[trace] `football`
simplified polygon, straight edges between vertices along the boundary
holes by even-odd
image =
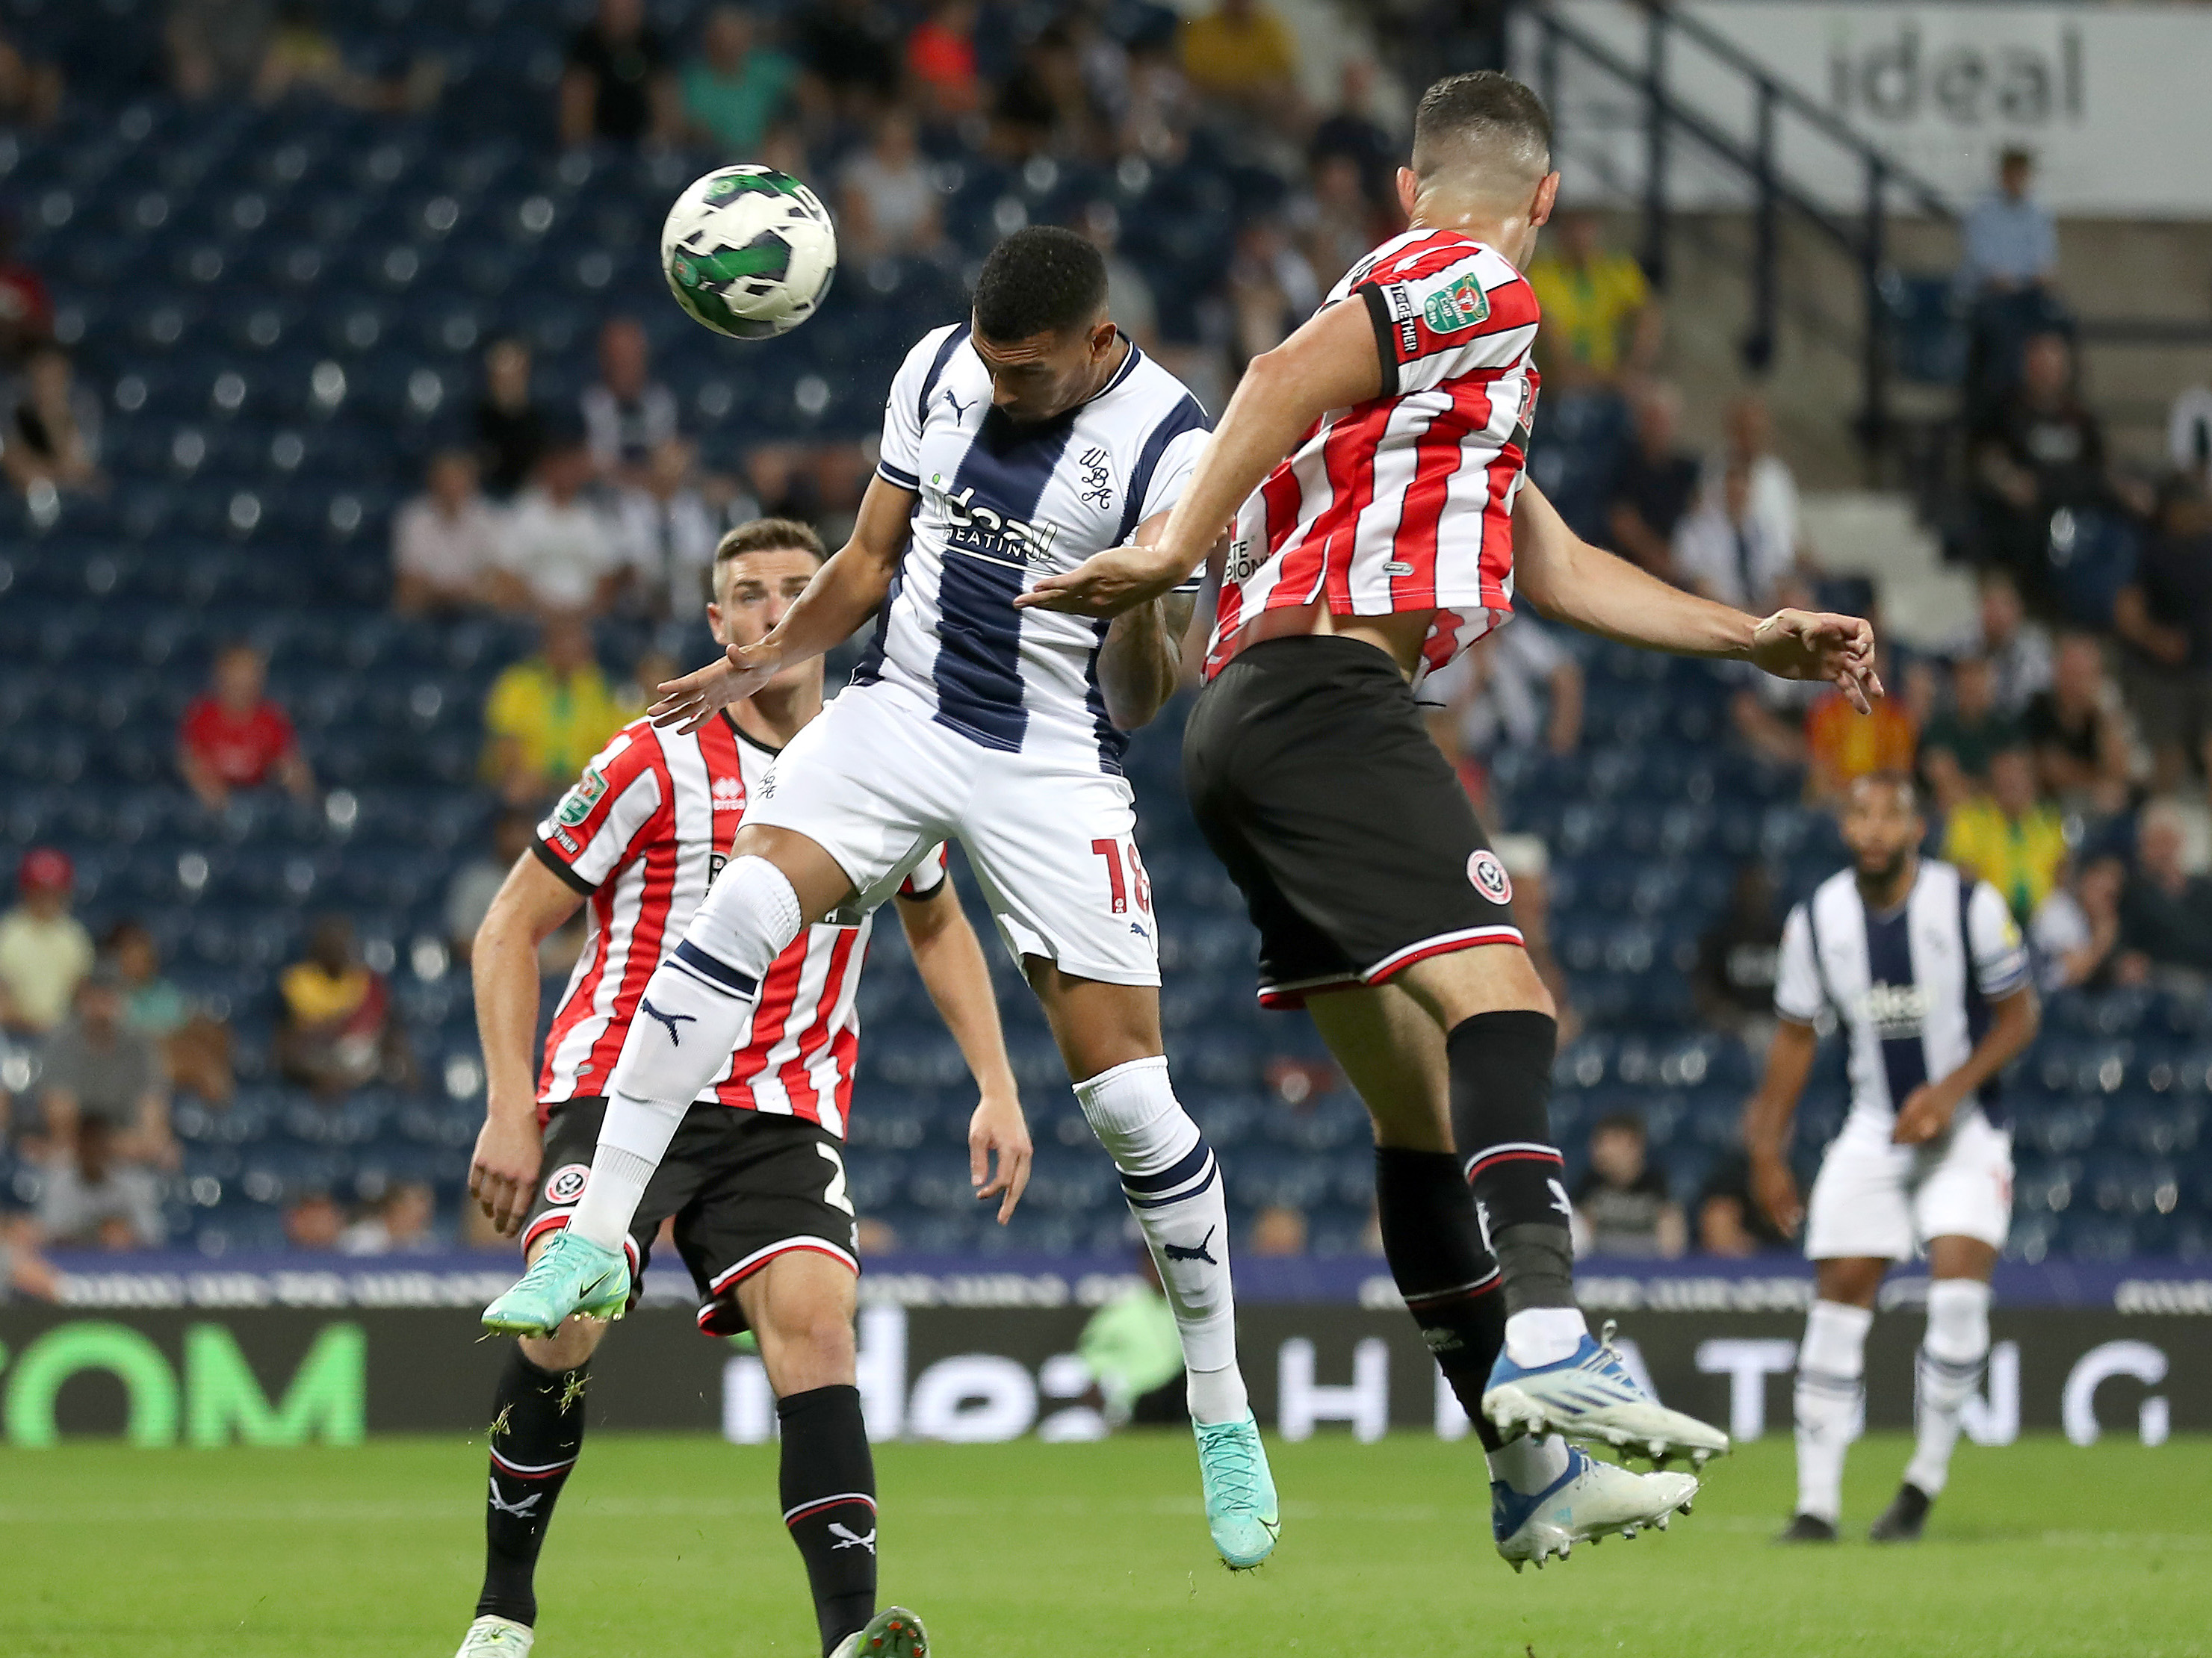
[[[679,195],[664,222],[660,248],[664,273],[678,305],[704,326],[732,338],[760,340],[786,333],[811,316],[830,288],[837,258],[836,232],[829,211],[814,192],[797,179],[764,165],[742,164],[718,168],[696,180]]]

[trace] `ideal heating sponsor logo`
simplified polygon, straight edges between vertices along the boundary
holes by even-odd
[[[942,473],[935,473],[925,483],[922,492],[927,504],[945,527],[946,548],[1023,570],[1044,566],[1060,527],[1049,522],[1034,523],[1008,515],[978,501],[973,485],[954,491]]]
[[[1875,983],[1859,999],[1859,1017],[1872,1024],[1880,1038],[1886,1041],[1920,1035],[1929,1011],[1929,998],[1918,985]]]

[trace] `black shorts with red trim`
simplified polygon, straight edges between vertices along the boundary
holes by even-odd
[[[1384,653],[1361,641],[1324,635],[1266,640],[1240,651],[1204,689],[1187,723],[1182,751],[1186,790],[1199,826],[1242,891],[1260,938],[1260,999],[1269,1008],[1298,1008],[1309,993],[1382,982],[1422,958],[1482,944],[1523,942],[1510,910],[1511,887],[1453,769],[1432,743],[1410,687]]]
[[[709,1335],[733,1335],[747,1327],[736,1293],[738,1284],[781,1254],[803,1249],[830,1255],[859,1272],[854,1216],[847,1193],[842,1142],[819,1123],[717,1104],[693,1104],[645,1191],[627,1241],[633,1277],[632,1303],[661,1225],[672,1218],[673,1242],[697,1285],[699,1326]],[[553,1104],[545,1127],[544,1162],[521,1242],[526,1254],[538,1238],[565,1224],[586,1184],[605,1107],[605,1099],[589,1096]]]

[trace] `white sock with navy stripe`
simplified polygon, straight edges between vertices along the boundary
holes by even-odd
[[[577,1235],[609,1248],[619,1248],[650,1181],[692,1101],[738,1048],[751,1017],[761,977],[800,932],[803,912],[788,878],[765,859],[750,856],[733,859],[711,889],[673,952],[661,962],[646,987],[613,1073],[592,1174],[569,1225]]]
[[[1835,1523],[1840,1513],[1840,1490],[1847,1451],[1862,1430],[1863,1418],[1863,1345],[1874,1316],[1869,1309],[1816,1298],[1809,1310],[1798,1357],[1794,1400],[1798,1479],[1797,1512]]]
[[[1191,1414],[1199,1424],[1241,1420],[1249,1410],[1249,1400],[1237,1363],[1225,1197],[1214,1154],[1174,1094],[1164,1055],[1127,1062],[1074,1085],[1086,1119],[1121,1172],[1125,1195],[1146,1237],[1178,1327],[1186,1363]]]
[[[1990,1286],[1976,1279],[1935,1279],[1929,1289],[1927,1327],[1916,1363],[1917,1450],[1904,1478],[1931,1498],[1942,1493],[1948,1480],[1948,1467],[1959,1436],[1963,1406],[1981,1382],[1990,1346]]]

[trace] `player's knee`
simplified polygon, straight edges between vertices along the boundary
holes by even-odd
[[[855,1339],[850,1317],[843,1308],[820,1305],[780,1314],[762,1334],[763,1357],[770,1362],[778,1391],[785,1394],[824,1386],[849,1385],[854,1378],[856,1363]]]
[[[526,1336],[518,1339],[523,1358],[541,1370],[562,1371],[576,1368],[592,1357],[608,1327],[605,1321],[576,1316],[569,1318],[550,1336]]]

